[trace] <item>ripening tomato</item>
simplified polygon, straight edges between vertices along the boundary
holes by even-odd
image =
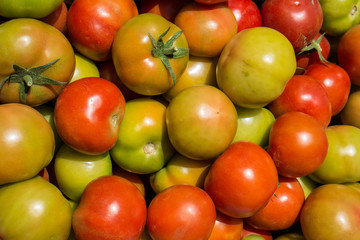
[[[67,17],[68,9],[65,3],[66,2],[62,2],[60,6],[48,15],[44,17],[39,19],[40,20],[46,23],[51,25],[59,30],[63,33],[65,34],[67,30]]]
[[[138,7],[139,11],[140,14],[147,13],[152,13],[160,15],[169,21],[172,22],[174,21],[176,15],[181,8],[192,0],[181,0],[183,1],[175,0],[141,0]]]
[[[260,27],[262,24],[262,19],[260,11],[255,2],[251,0],[227,0],[225,3],[233,12],[237,21],[237,32],[241,32],[239,31],[249,28],[256,27]]]
[[[215,224],[209,239],[207,240],[237,240],[241,239],[242,232],[243,228],[243,219],[241,218],[234,218],[217,211]]]
[[[63,0],[49,0],[40,2],[36,0],[26,0],[10,1],[2,0],[0,3],[0,16],[8,18],[41,18],[46,16],[50,14],[62,4]]]

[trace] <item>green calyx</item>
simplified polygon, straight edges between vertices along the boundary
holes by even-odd
[[[157,41],[152,37],[150,33],[148,33],[154,47],[152,50],[152,53],[154,57],[160,58],[162,62],[170,73],[174,83],[175,85],[175,75],[169,61],[169,58],[179,58],[183,57],[187,55],[189,51],[189,49],[183,48],[178,48],[174,46],[173,45],[175,41],[184,31],[180,31],[174,34],[169,40],[164,43],[162,38],[169,32],[170,28],[170,26],[165,32],[160,35]]]
[[[329,61],[323,57],[322,52],[321,54],[322,49],[320,45],[320,43],[325,34],[324,32],[323,34],[316,39],[317,40],[312,40],[311,44],[308,45],[304,47],[301,51],[297,53],[297,56],[304,54],[307,54],[312,52],[317,51],[320,61],[327,66],[327,64],[325,64]]]
[[[55,60],[41,66],[26,69],[20,66],[13,64],[13,68],[15,72],[2,80],[0,84],[0,90],[5,83],[5,82],[12,83],[19,83],[19,94],[21,103],[26,104],[26,98],[31,86],[36,85],[63,85],[68,82],[62,82],[56,81],[46,77],[42,76],[41,73],[55,64],[59,59]]]

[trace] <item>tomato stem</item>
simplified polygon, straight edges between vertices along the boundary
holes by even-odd
[[[329,65],[325,64],[329,61],[327,59],[323,57],[322,53],[322,49],[320,45],[320,43],[322,39],[326,33],[324,33],[320,35],[316,40],[312,40],[311,44],[308,45],[304,47],[301,51],[297,53],[297,56],[304,54],[307,54],[312,52],[317,51],[320,61],[327,66]]]

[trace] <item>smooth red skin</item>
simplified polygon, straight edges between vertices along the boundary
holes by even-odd
[[[279,177],[279,185],[275,193],[271,199],[265,207],[259,211],[254,215],[248,218],[244,219],[248,224],[255,228],[270,231],[275,231],[284,230],[294,225],[299,219],[300,213],[305,200],[305,196],[300,183],[296,178],[291,178]]]
[[[338,63],[348,74],[350,78],[352,83],[357,86],[360,86],[360,43],[359,45],[360,39],[360,25],[356,25],[350,29],[341,37],[337,47],[337,57]]]
[[[281,95],[267,106],[272,113],[276,117],[277,117],[287,112],[294,111],[302,112],[310,115],[314,117],[324,128],[328,126],[331,120],[332,115],[331,104],[326,92],[326,91],[320,82],[309,76],[305,75],[294,75],[287,83],[285,88]]]
[[[67,30],[67,17],[68,9],[64,1],[62,4],[53,12],[49,15],[43,18],[39,19],[40,20],[51,25],[56,28],[60,31],[65,34]]]
[[[316,119],[309,115],[301,112],[289,112],[282,115],[276,119],[270,131],[269,139],[268,152],[274,161],[278,171],[279,175],[291,178],[305,176],[315,171],[324,162],[328,149],[328,143],[324,128],[320,125]]]
[[[164,17],[166,19],[173,23],[174,20],[176,15],[181,8],[191,1],[192,0],[181,0],[183,1],[175,0],[142,0],[139,4],[139,14],[146,13],[154,13]]]
[[[214,202],[217,210],[229,216],[239,218],[249,217],[266,205],[276,190],[278,182],[278,174],[273,161],[268,153],[262,148],[255,143],[244,141],[238,141],[229,146],[224,153],[217,158],[211,167],[205,180],[204,187],[205,191],[210,195]]]
[[[116,85],[109,81],[101,78],[94,77],[90,77],[77,80],[66,86],[57,99],[54,110],[54,119],[57,131],[64,143],[76,150],[86,154],[97,155],[110,150],[115,144],[117,140],[119,126],[123,118],[125,109],[125,100],[121,92]],[[118,114],[118,121],[115,126],[113,122],[113,115]]]
[[[215,224],[216,218],[216,210],[213,202],[207,193],[200,188],[190,185],[173,185],[154,196],[149,205],[148,210],[148,215],[146,225],[149,233],[153,240],[206,240],[208,239]]]
[[[348,99],[350,91],[351,85],[351,81],[349,76],[343,68],[336,64],[329,62],[325,64],[321,63],[316,63],[309,65],[307,69],[304,74],[305,75],[312,77],[316,80],[320,82],[326,91],[326,92],[331,104],[332,116],[338,114],[344,107]]]
[[[224,3],[233,11],[238,25],[237,32],[239,32],[244,29],[256,27],[258,27],[262,25],[262,19],[260,11],[256,4],[251,0],[229,0]]]
[[[73,214],[72,225],[76,240],[111,240],[120,239],[135,240],[139,239],[145,227],[147,210],[145,199],[137,187],[129,181],[121,177],[112,175],[100,177],[94,180],[88,184],[84,191],[79,204]]]
[[[241,218],[233,218],[224,214],[220,213],[222,212],[217,211],[216,216],[216,221],[214,227],[210,236],[209,240],[237,240],[241,239],[242,232],[243,228],[243,219]]]
[[[111,47],[115,35],[122,25],[130,19],[138,15],[138,10],[133,0],[75,0],[71,5],[69,9],[67,19],[68,37],[70,41],[79,52],[90,59],[96,61],[103,61],[111,57]]]
[[[295,52],[298,52],[312,41],[320,31],[322,25],[323,19],[322,9],[320,3],[316,0],[266,0],[261,7],[261,13],[263,26],[273,28],[284,34],[293,45]]]
[[[272,235],[270,231],[258,229],[254,228],[248,224],[244,221],[242,235],[243,236],[239,239],[242,239],[247,236],[252,234],[260,236],[264,238],[264,240],[273,240],[273,239]]]

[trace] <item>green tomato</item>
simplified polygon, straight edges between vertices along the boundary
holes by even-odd
[[[258,235],[254,234],[249,234],[251,235],[248,235],[241,239],[244,240],[265,240],[264,238]]]
[[[127,102],[126,104],[124,117],[120,125],[119,130],[118,139],[114,147],[110,150],[110,154],[114,162],[119,166],[131,172],[142,174],[146,174],[155,172],[161,169],[174,153],[174,150],[168,138],[165,117],[166,106],[158,101],[150,98],[138,98]]]
[[[326,134],[328,141],[328,152],[324,161],[320,167],[308,176],[314,181],[322,184],[331,183],[336,183],[355,182],[360,181],[360,129],[356,127],[348,125],[334,125],[326,128]]]
[[[286,233],[279,236],[274,239],[276,240],[305,240],[304,236],[300,233],[296,232],[292,232],[290,233]]]
[[[341,35],[354,26],[360,23],[360,0],[318,0],[321,5],[323,13],[323,18],[322,31],[327,33],[328,35],[337,36]]]
[[[234,36],[227,44],[220,55],[217,67],[217,83],[220,89],[224,91],[235,104],[242,107],[251,108],[258,108],[263,107],[278,97],[283,91],[287,82],[294,74],[296,70],[296,57],[293,47],[288,39],[282,34],[276,30],[266,27],[256,27],[241,31]]]
[[[40,0],[42,1],[34,0],[15,0],[17,1],[11,0],[0,0],[0,16],[11,18],[41,18],[45,17],[54,11],[62,4],[63,0]]]
[[[98,69],[96,65],[93,61],[82,55],[78,53],[75,53],[75,70],[72,79],[68,82],[70,83],[79,79],[87,77],[100,77],[100,74]]]
[[[89,155],[78,152],[74,150],[65,144],[64,143],[56,154],[54,160],[54,168],[57,181],[59,188],[66,196],[75,201],[79,201],[84,190],[88,183],[98,177],[108,175],[112,175],[112,164],[109,152],[104,153],[99,155]]]
[[[297,179],[301,185],[302,188],[304,192],[305,198],[306,199],[309,195],[318,185],[317,183],[313,181],[310,177],[306,176],[302,176],[304,177],[297,177]]]
[[[55,186],[39,176],[27,180],[0,186],[0,239],[7,240],[32,240],[67,239],[70,233],[71,225],[72,211],[69,202]]]
[[[261,146],[262,147],[266,147],[268,143],[269,132],[272,125],[275,120],[275,118],[271,111],[265,108],[260,108],[252,109],[244,108],[237,106],[236,107],[238,118],[238,124],[236,134],[232,142],[241,141],[250,141]]]

